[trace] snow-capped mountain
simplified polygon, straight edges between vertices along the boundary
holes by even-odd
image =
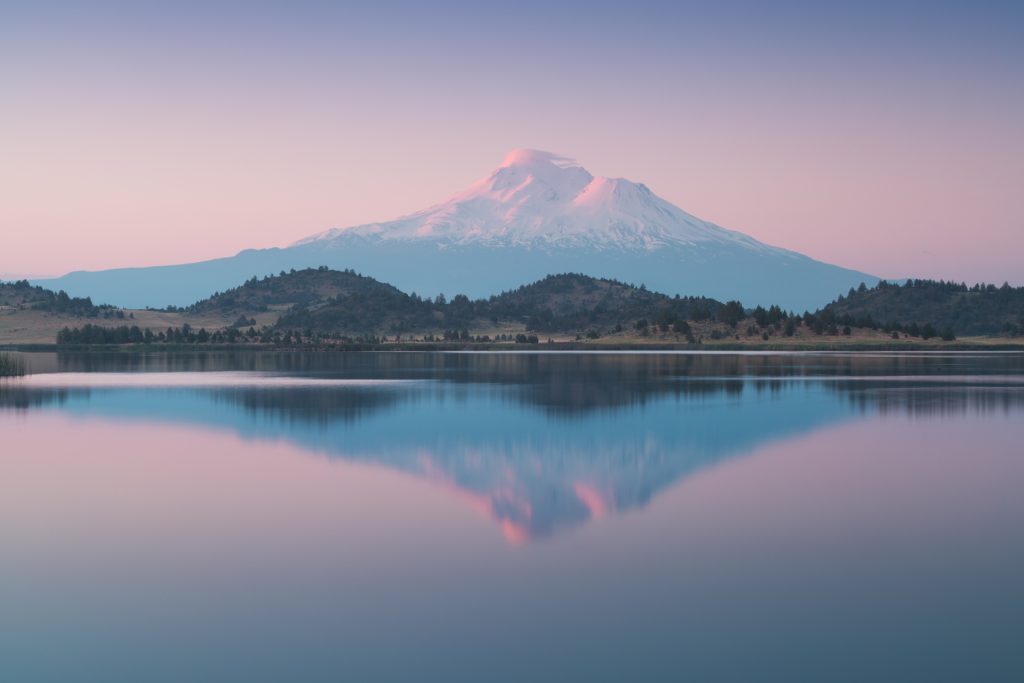
[[[185,305],[248,279],[288,269],[323,265],[352,269],[420,295],[463,293],[475,298],[492,295],[555,273],[576,272],[644,285],[656,291],[740,300],[747,306],[778,304],[793,311],[814,310],[862,281],[872,285],[878,278],[820,262],[701,220],[655,195],[645,185],[618,178],[595,177],[571,159],[541,151],[521,149],[511,152],[493,172],[441,203],[392,221],[327,230],[283,248],[244,251],[232,257],[184,265],[74,273],[38,284],[126,307]]]
[[[595,177],[574,161],[546,152],[527,149],[513,150],[494,172],[442,203],[393,221],[330,230],[299,241],[295,245],[306,245],[356,237],[384,242],[393,240],[432,241],[442,246],[469,246],[547,248],[640,249],[648,250],[711,243],[784,253],[742,234],[702,221],[653,194],[645,185],[618,178]]]

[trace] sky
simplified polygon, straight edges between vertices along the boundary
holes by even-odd
[[[1024,283],[1024,3],[966,2],[535,2],[302,2],[67,2],[5,0],[0,13],[0,278],[57,275],[73,270],[188,262],[233,254],[244,248],[282,246],[321,230],[395,218],[443,200],[491,171],[513,147],[539,148],[575,158],[595,175],[629,178],[703,219],[816,258],[882,276]]]

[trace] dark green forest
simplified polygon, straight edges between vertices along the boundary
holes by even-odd
[[[999,287],[989,284],[978,284],[971,286],[962,283],[928,280],[908,280],[903,285],[883,281],[870,289],[863,284],[817,312],[816,316],[826,318],[838,324],[877,328],[896,331],[926,330],[934,334],[1024,336],[1024,287],[1012,287],[1006,284]]]

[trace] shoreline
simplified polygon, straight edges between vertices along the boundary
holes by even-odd
[[[125,354],[203,352],[255,352],[264,351],[323,353],[370,352],[492,352],[496,353],[561,352],[693,352],[767,352],[774,353],[797,352],[941,352],[945,351],[958,352],[1024,352],[1024,338],[1019,342],[1000,339],[989,341],[926,342],[922,341],[908,341],[896,343],[849,342],[791,343],[705,343],[695,344],[666,342],[631,343],[542,342],[537,344],[509,343],[484,343],[393,342],[378,344],[359,343],[318,345],[250,344],[144,344],[96,345],[18,344],[0,344],[0,351],[23,352],[120,353]]]

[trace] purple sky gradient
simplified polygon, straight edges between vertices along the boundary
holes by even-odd
[[[848,9],[815,3],[718,3],[708,7],[675,3],[540,3],[507,3],[22,3],[4,7],[0,29],[0,276],[57,275],[70,270],[185,262],[232,254],[244,248],[279,246],[329,228],[390,219],[441,200],[492,170],[512,147],[534,147],[575,157],[594,174],[629,177],[702,218],[823,260],[888,277],[911,276],[1024,283],[1024,40],[1024,9],[1009,3],[862,3]]]

